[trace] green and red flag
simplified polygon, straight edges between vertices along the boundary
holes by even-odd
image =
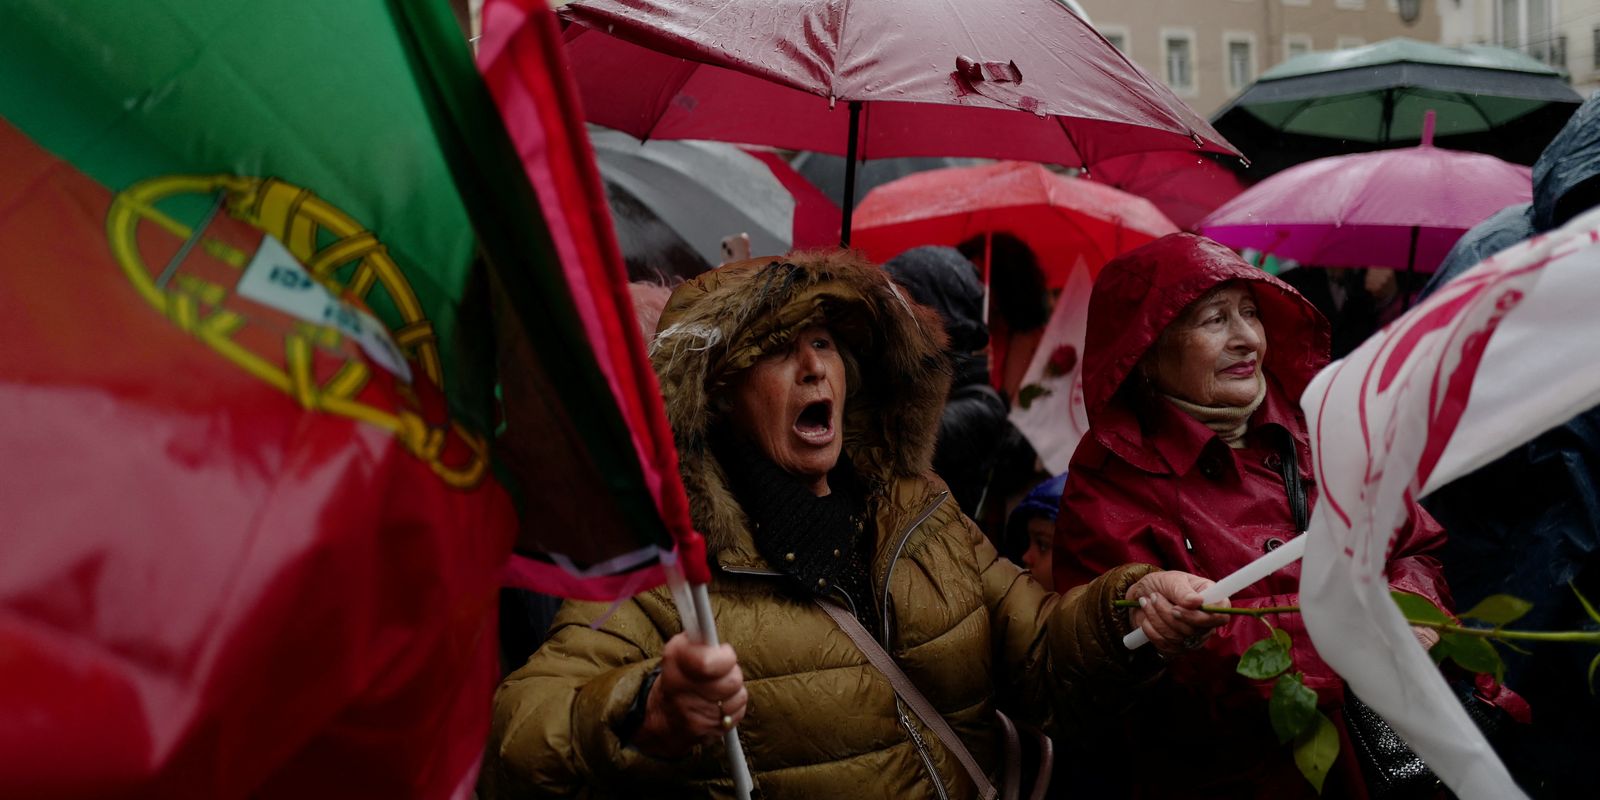
[[[687,546],[678,562],[691,583],[709,581],[700,536],[693,531],[673,443],[657,383],[639,335],[605,196],[561,43],[559,24],[544,0],[489,0],[483,8],[483,30],[478,60],[532,185],[537,190],[581,331],[562,333],[590,342],[595,362],[624,425],[631,456],[598,471],[593,478],[642,478],[645,492],[626,487],[614,495],[619,500],[644,499],[650,507],[636,509],[599,507],[521,540],[529,558],[514,559],[507,578],[514,584],[567,596],[607,599],[626,596],[663,582],[662,559],[676,560],[675,543]],[[527,301],[548,296],[549,288],[505,292],[513,308],[513,323],[526,324],[550,313],[527,305]],[[525,468],[519,474],[542,485],[559,484],[574,464],[549,464],[542,474]],[[515,425],[502,450],[513,455],[531,442],[515,442]],[[606,455],[618,448],[589,448],[589,454]],[[508,408],[513,407],[510,383],[506,384]]]
[[[9,412],[0,423],[0,510],[0,784],[23,796],[469,796],[486,726],[494,665],[493,596],[516,536],[564,593],[603,596],[649,584],[670,542],[660,509],[670,438],[634,427],[655,390],[634,331],[617,325],[603,256],[557,261],[560,241],[607,248],[604,212],[581,190],[536,198],[458,27],[443,3],[369,0],[267,4],[237,0],[161,0],[119,5],[41,0],[8,4],[0,40],[0,399]],[[540,99],[538,129],[560,123],[561,105]]]

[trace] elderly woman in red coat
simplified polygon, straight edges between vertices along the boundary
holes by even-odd
[[[1055,580],[1062,590],[1085,582],[1113,566],[1135,560],[1218,580],[1297,535],[1315,498],[1307,428],[1297,400],[1313,375],[1328,362],[1329,332],[1325,319],[1295,291],[1211,240],[1188,234],[1172,234],[1110,262],[1098,277],[1090,303],[1083,384],[1091,429],[1071,461],[1055,541]],[[1136,797],[1290,798],[1316,795],[1270,727],[1266,699],[1271,689],[1234,673],[1239,654],[1270,632],[1262,621],[1240,616],[1204,641],[1191,642],[1202,651],[1177,661],[1137,710],[1111,725],[1125,736],[1104,738],[1094,763],[1111,772],[1148,755],[1159,763],[1111,777],[1107,785]],[[1293,635],[1295,665],[1341,730],[1342,750],[1322,797],[1367,796],[1342,721],[1343,683],[1315,653],[1298,614],[1272,614],[1267,621]],[[1408,522],[1396,535],[1387,573],[1393,588],[1423,595],[1448,611],[1449,594],[1434,554],[1444,541],[1442,529],[1415,503]],[[1233,596],[1233,606],[1297,605],[1299,566],[1293,565]],[[1426,647],[1436,641],[1433,631],[1418,631]]]

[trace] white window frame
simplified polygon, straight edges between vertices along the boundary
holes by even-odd
[[[1298,43],[1303,43],[1306,47],[1306,52],[1315,52],[1315,46],[1312,34],[1300,33],[1288,33],[1283,36],[1283,52],[1282,57],[1284,61],[1294,56],[1290,49],[1291,44]]]
[[[1222,35],[1222,52],[1223,82],[1229,93],[1237,93],[1252,84],[1260,73],[1260,63],[1255,33],[1243,31],[1224,31]],[[1232,44],[1245,43],[1249,49],[1249,73],[1245,82],[1237,85],[1234,83],[1232,69]]]
[[[1335,44],[1335,50],[1343,50],[1356,48],[1365,46],[1367,43],[1363,37],[1357,36],[1337,36]]]
[[[1160,57],[1160,73],[1164,82],[1180,97],[1194,97],[1199,95],[1200,77],[1197,67],[1200,60],[1198,52],[1198,40],[1192,28],[1161,28],[1158,32],[1160,39],[1159,53]],[[1168,74],[1169,57],[1168,42],[1172,39],[1185,39],[1189,46],[1189,87],[1181,87],[1173,85]]]
[[[1120,24],[1104,24],[1096,23],[1095,26],[1104,38],[1109,41],[1113,35],[1121,36],[1124,47],[1120,51],[1131,60],[1132,43],[1131,34],[1128,26]]]

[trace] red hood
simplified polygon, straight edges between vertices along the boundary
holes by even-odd
[[[1084,390],[1088,419],[1098,441],[1115,451],[1124,451],[1110,440],[1119,419],[1133,420],[1134,410],[1117,390],[1166,327],[1189,305],[1220,283],[1233,280],[1252,281],[1268,342],[1264,371],[1294,404],[1314,375],[1329,362],[1330,328],[1323,316],[1291,287],[1244,261],[1224,245],[1191,233],[1171,234],[1112,259],[1098,274],[1090,301],[1084,359]]]

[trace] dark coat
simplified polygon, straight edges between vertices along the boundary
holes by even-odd
[[[1595,97],[1582,105],[1535,163],[1533,171],[1533,202],[1510,206],[1469,230],[1447,255],[1423,292],[1423,297],[1486,258],[1536,234],[1552,230],[1600,200],[1600,118],[1600,97]]]
[[[1572,583],[1593,601],[1600,602],[1600,409],[1591,409],[1426,497],[1424,503],[1452,532],[1440,558],[1463,609],[1492,594],[1508,593],[1534,603],[1516,627],[1536,630],[1597,629],[1567,585]],[[1535,643],[1523,654],[1503,649],[1507,685],[1525,698],[1533,710],[1532,726],[1513,728],[1495,744],[1520,784],[1536,797],[1575,797],[1593,793],[1594,777],[1588,759],[1600,749],[1600,702],[1588,688],[1586,674],[1594,652],[1557,643]],[[1600,176],[1600,97],[1583,105],[1534,166],[1535,194],[1531,204],[1509,208],[1472,230],[1453,250],[1429,291],[1495,252],[1553,226],[1580,210],[1573,205],[1596,200],[1582,195]]]
[[[1133,559],[1218,580],[1297,534],[1289,500],[1277,467],[1292,447],[1301,476],[1315,499],[1308,434],[1297,400],[1315,373],[1327,362],[1328,323],[1286,284],[1247,264],[1220,244],[1189,234],[1173,234],[1111,261],[1098,276],[1090,303],[1084,386],[1090,430],[1070,464],[1056,537],[1055,576],[1058,588],[1076,585],[1109,565]],[[1269,724],[1266,698],[1270,689],[1233,672],[1240,653],[1270,632],[1263,623],[1242,617],[1219,630],[1201,650],[1175,661],[1147,703],[1125,717],[1122,735],[1097,761],[1128,770],[1120,754],[1142,754],[1150,732],[1206,731],[1162,752],[1161,770],[1135,770],[1130,793],[1137,797],[1315,797],[1315,792],[1299,773],[1287,746],[1278,744]],[[1171,404],[1128,382],[1129,374],[1162,332],[1191,303],[1226,281],[1246,281],[1252,286],[1268,341],[1263,366],[1268,382],[1267,399],[1254,415],[1242,449],[1229,448],[1212,431]],[[1389,568],[1390,585],[1426,596],[1447,610],[1450,603],[1434,553],[1443,542],[1443,530],[1419,507],[1413,506],[1411,520],[1397,537]],[[1336,721],[1343,701],[1343,682],[1317,655],[1298,613],[1269,616],[1269,621],[1293,636],[1295,666]],[[1233,605],[1260,607],[1298,604],[1299,565],[1295,564],[1234,595]],[[1324,797],[1365,796],[1358,769],[1346,740]]]
[[[954,247],[926,246],[907,250],[884,264],[884,268],[917,302],[938,311],[944,323],[954,376],[940,421],[933,470],[946,481],[963,513],[975,515],[1009,425],[1006,402],[990,385],[989,364],[982,351],[989,341],[988,327],[983,321],[984,291],[975,267]]]

